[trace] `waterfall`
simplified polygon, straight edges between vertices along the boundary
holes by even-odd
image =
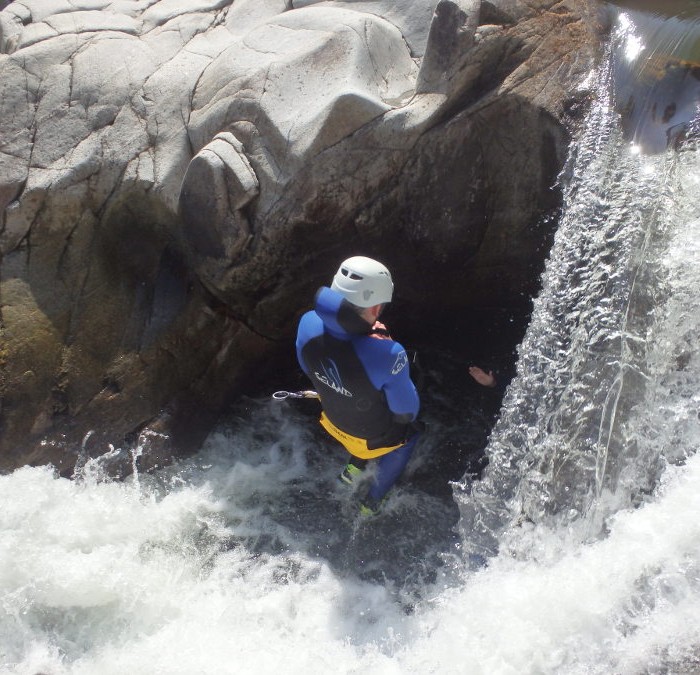
[[[454,486],[462,514],[461,528],[467,551],[494,553],[505,530],[515,524],[549,522],[578,528],[583,541],[604,533],[606,517],[623,508],[640,504],[653,489],[667,463],[679,463],[695,452],[697,395],[698,367],[693,330],[698,328],[696,242],[700,233],[699,166],[697,156],[697,107],[688,130],[688,140],[679,148],[654,155],[643,152],[640,139],[625,138],[615,89],[624,65],[640,56],[640,40],[628,18],[623,14],[608,57],[595,76],[590,87],[591,110],[573,145],[562,179],[565,187],[564,210],[525,339],[519,349],[518,375],[507,392],[499,420],[488,445],[489,467],[483,480],[474,482],[467,478]],[[679,439],[678,421],[689,435]],[[677,427],[671,434],[669,416]]]

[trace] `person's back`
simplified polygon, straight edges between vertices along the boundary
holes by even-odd
[[[391,301],[394,286],[389,272],[382,264],[369,258],[355,257],[342,263],[330,288],[323,287],[317,294],[314,309],[304,315],[299,324],[296,347],[299,363],[317,390],[324,410],[321,420],[323,427],[350,452],[353,458],[343,474],[346,480],[369,459],[380,458],[377,476],[370,490],[370,501],[379,502],[398,478],[409,459],[417,438],[412,426],[419,410],[419,398],[410,376],[406,352],[401,345],[390,338],[384,326],[377,320],[385,304]]]
[[[410,377],[406,352],[400,344],[390,339],[378,339],[367,334],[373,328],[356,314],[354,320],[339,321],[338,312],[344,300],[340,294],[325,287],[318,293],[315,309],[303,316],[299,326],[297,345],[299,362],[316,387],[326,414],[335,425],[347,433],[367,440],[370,448],[377,448],[405,440],[405,425],[414,419],[418,411],[418,397]]]

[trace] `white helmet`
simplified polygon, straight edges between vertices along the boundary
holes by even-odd
[[[373,259],[362,256],[355,256],[344,261],[340,266],[333,280],[331,288],[343,295],[346,300],[358,307],[365,308],[387,303],[391,301],[394,288],[390,272],[383,264]]]

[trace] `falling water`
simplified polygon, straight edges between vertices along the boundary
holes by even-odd
[[[634,63],[643,49],[628,17],[623,14],[610,57],[591,86],[592,110],[573,149],[563,179],[566,183],[565,208],[527,334],[519,350],[519,375],[508,392],[488,449],[490,464],[486,479],[472,484],[468,479],[455,486],[463,514],[462,529],[468,550],[494,552],[504,529],[514,523],[551,521],[559,526],[576,524],[588,538],[604,532],[606,516],[623,508],[638,505],[654,488],[667,463],[681,463],[696,450],[692,442],[666,442],[660,431],[669,425],[658,418],[661,393],[674,380],[687,382],[678,401],[663,403],[662,411],[687,426],[697,424],[697,400],[690,383],[696,376],[693,333],[699,319],[694,290],[700,277],[691,271],[697,267],[697,245],[693,243],[700,233],[700,174],[697,156],[697,131],[700,89],[694,89],[695,104],[678,151],[667,151],[654,155],[642,152],[643,137],[630,138],[621,122],[614,88],[626,63]],[[638,122],[634,132],[644,134],[642,122]]]

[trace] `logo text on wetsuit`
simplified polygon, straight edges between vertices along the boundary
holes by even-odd
[[[353,394],[343,386],[339,371],[335,362],[331,359],[325,359],[321,362],[322,374],[315,370],[314,373],[315,377],[322,383],[338,393],[351,398]]]
[[[408,363],[408,359],[406,351],[402,351],[397,357],[391,371],[391,375],[396,375],[403,370]]]

